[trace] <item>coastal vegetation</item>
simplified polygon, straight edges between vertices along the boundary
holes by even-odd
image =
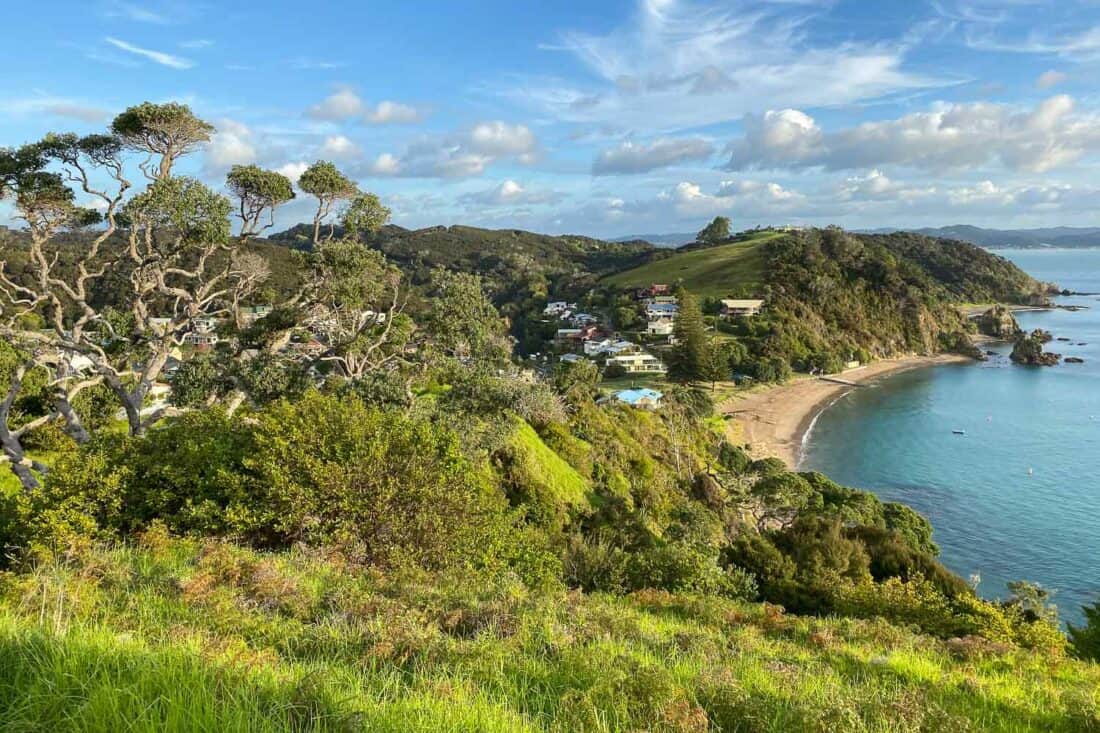
[[[276,172],[237,167],[226,182],[232,199],[178,173],[178,161],[213,131],[184,106],[144,104],[125,111],[104,136],[56,136],[0,154],[0,189],[28,229],[4,243],[0,439],[11,470],[0,497],[0,729],[177,730],[1081,730],[1100,725],[1100,667],[1074,658],[1095,656],[1093,624],[1065,636],[1043,588],[1015,583],[1004,601],[989,601],[940,563],[930,522],[909,508],[749,453],[728,439],[706,386],[740,364],[768,382],[847,359],[963,348],[970,342],[958,302],[1027,299],[1038,284],[1000,259],[960,245],[910,237],[864,237],[837,230],[747,233],[666,256],[643,244],[453,228],[409,232],[386,227],[389,210],[329,161],[310,165],[296,187]],[[549,296],[575,292],[608,312],[635,297],[620,290],[656,274],[679,289],[678,343],[658,410],[606,399],[594,363],[519,361],[526,346],[545,348]],[[759,290],[768,308],[710,332],[708,296]],[[315,205],[312,222],[261,242],[274,210],[301,193]],[[104,202],[101,214],[80,207],[73,187]]]

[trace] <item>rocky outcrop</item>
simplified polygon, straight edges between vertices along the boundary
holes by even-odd
[[[1013,362],[1025,365],[1048,366],[1056,365],[1061,359],[1061,355],[1044,351],[1044,345],[1052,339],[1049,332],[1037,329],[1029,334],[1022,334],[1017,337],[1013,350],[1010,357]]]
[[[1085,359],[1078,357],[1066,357],[1064,360],[1065,363],[1081,364],[1085,363]]]
[[[995,338],[1007,340],[1012,340],[1023,333],[1023,331],[1009,309],[1002,305],[996,305],[985,312],[978,318],[978,329],[981,334]]]

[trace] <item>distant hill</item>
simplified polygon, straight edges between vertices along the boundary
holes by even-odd
[[[641,241],[649,243],[657,247],[665,248],[672,247],[678,247],[695,241],[696,237],[696,233],[672,233],[668,234],[644,234],[615,238],[610,241],[621,242]]]
[[[1089,247],[1100,247],[1100,227],[1087,227],[1083,228],[1061,227],[1009,230],[987,229],[969,225],[954,225],[944,227],[901,230],[887,228],[873,230],[869,233],[887,233],[897,231],[910,231],[930,237],[955,239],[990,248]]]
[[[761,245],[780,236],[778,232],[765,231],[752,233],[727,244],[709,246],[690,244],[679,248],[672,254],[659,253],[650,263],[613,275],[604,280],[608,285],[624,288],[640,288],[656,283],[671,284],[681,282],[691,291],[702,297],[724,297],[735,294],[751,295],[764,283],[766,257]]]
[[[678,284],[706,300],[728,297],[763,297],[767,303],[765,313],[733,331],[755,356],[784,358],[801,371],[857,356],[862,360],[908,353],[973,352],[959,304],[995,302],[1026,303],[1042,297],[1046,288],[1006,259],[959,239],[938,239],[907,232],[884,234],[855,234],[836,229],[811,229],[797,232],[766,230],[743,233],[729,243],[715,246],[693,245],[668,253],[658,252],[649,263],[604,278],[603,284],[625,290],[656,283]]]

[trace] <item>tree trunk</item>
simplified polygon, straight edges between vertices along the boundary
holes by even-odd
[[[55,400],[55,408],[59,415],[66,421],[66,432],[78,445],[83,445],[90,441],[91,437],[78,412],[73,408],[68,395],[63,388],[58,390]]]

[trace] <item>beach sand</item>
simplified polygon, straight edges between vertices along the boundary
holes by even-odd
[[[778,457],[793,468],[797,468],[803,439],[819,413],[838,398],[855,387],[811,377],[801,377],[785,385],[751,390],[733,396],[719,406],[719,411],[727,420],[727,436],[736,445],[748,444],[753,458]],[[968,362],[969,358],[957,355],[944,354],[935,356],[918,356],[879,361],[835,376],[846,381],[861,384],[906,370],[943,364]]]

